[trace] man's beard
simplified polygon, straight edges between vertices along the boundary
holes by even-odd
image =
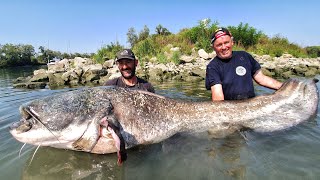
[[[134,77],[136,69],[137,68],[133,68],[132,70],[131,68],[131,72],[129,76],[125,76],[122,71],[120,71],[122,75],[122,77],[126,79],[130,79]]]

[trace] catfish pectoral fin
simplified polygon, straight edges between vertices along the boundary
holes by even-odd
[[[117,152],[118,158],[117,164],[120,166],[120,164],[121,166],[123,162],[127,160],[127,154],[125,150],[121,150]]]
[[[84,150],[84,145],[82,144],[86,144],[82,142],[82,138],[79,139],[73,143],[72,142],[72,146],[75,150],[82,151]]]
[[[115,145],[117,149],[118,161],[118,165],[121,165],[123,161],[124,161],[128,158],[127,157],[125,146],[125,142],[120,132],[119,128],[114,127],[116,126],[111,125],[110,127],[111,123],[108,124],[108,129],[112,136],[115,142]]]
[[[90,124],[88,126],[84,133],[79,139],[72,143],[72,146],[78,150],[89,152],[93,149],[96,144],[97,143],[100,136],[99,132],[100,130],[100,126],[97,122],[97,120],[92,120]]]
[[[117,149],[118,161],[118,165],[121,165],[123,161],[124,161],[127,159],[127,155],[125,147],[125,142],[120,131],[120,124],[116,117],[115,118],[114,114],[110,114],[101,119],[100,125],[104,126],[108,129],[112,136],[115,142],[115,145]]]
[[[97,142],[91,142],[90,140],[83,138],[79,138],[78,140],[73,143],[72,142],[72,147],[77,150],[79,151],[83,151],[90,152],[96,143]]]

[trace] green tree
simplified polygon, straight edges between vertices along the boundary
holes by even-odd
[[[310,46],[305,48],[307,52],[307,53],[310,57],[317,58],[315,57],[320,57],[320,46]]]
[[[216,21],[212,23],[211,19],[207,18],[202,20],[200,20],[198,25],[189,29],[185,29],[179,33],[183,38],[184,39],[186,39],[193,44],[195,44],[195,47],[199,49],[203,49],[207,51],[207,52],[212,51],[210,41],[212,33],[218,28],[218,22],[216,22]]]
[[[163,35],[164,36],[172,34],[171,33],[168,29],[164,27],[160,24],[156,27],[156,29],[155,30],[157,35]]]
[[[20,47],[19,45],[19,50],[21,54],[20,61],[21,59],[21,64],[32,64],[32,59],[35,55],[35,51],[33,46],[31,45],[21,45]]]
[[[247,49],[251,46],[253,46],[257,44],[259,40],[263,33],[262,32],[257,30],[254,28],[249,26],[248,23],[244,24],[241,22],[237,27],[233,26],[228,26],[229,31],[232,33],[232,37],[233,36],[237,46],[241,46]]]
[[[94,56],[93,54],[93,59],[96,63],[100,63],[101,64],[105,62],[105,60],[110,59],[114,59],[116,57],[116,53],[123,49],[124,49],[124,47],[120,45],[118,41],[116,43],[112,43],[112,41],[110,45],[107,45],[98,50],[96,54]]]
[[[144,30],[141,30],[138,37],[138,41],[142,41],[148,38],[150,33],[150,32],[149,28],[145,25],[143,29]]]
[[[130,45],[132,47],[137,43],[138,39],[138,35],[136,33],[134,28],[132,27],[130,28],[129,29],[127,33],[127,41]]]
[[[67,53],[63,53],[62,56],[62,58],[70,59],[71,58],[71,54]]]
[[[40,52],[38,57],[38,61],[42,63],[48,63],[49,61],[50,60],[54,58],[61,58],[62,56],[60,52],[56,52],[52,50],[48,49],[43,46],[40,46],[39,48]]]
[[[36,63],[34,56],[35,56],[35,52],[33,46],[31,45],[21,45],[23,44],[16,45],[10,44],[6,44],[1,46],[0,47],[0,67],[9,66],[13,66],[30,65],[34,63]]]
[[[133,51],[135,52],[136,56],[140,58],[141,62],[143,59],[141,58],[145,57],[149,57],[156,56],[157,53],[160,53],[157,50],[156,45],[155,47],[156,43],[151,39],[153,38],[148,38],[143,41],[140,41],[134,46]]]

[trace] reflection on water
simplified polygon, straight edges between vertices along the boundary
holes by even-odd
[[[20,76],[26,76],[33,72],[30,68],[0,69],[0,155],[0,169],[1,179],[121,179],[201,179],[318,179],[320,173],[319,169],[320,155],[319,157],[320,142],[319,113],[312,119],[288,130],[274,133],[262,134],[248,131],[240,133],[235,133],[228,137],[217,139],[210,136],[207,132],[197,133],[180,133],[160,143],[146,146],[141,146],[128,150],[128,160],[121,166],[116,165],[117,158],[115,154],[99,155],[47,147],[40,147],[33,157],[36,147],[27,144],[18,156],[23,143],[14,140],[8,131],[10,124],[20,118],[18,108],[22,103],[53,94],[71,90],[67,88],[54,90],[46,89],[36,90],[12,89],[12,80]],[[204,89],[204,82],[193,83],[189,82],[153,82],[157,93],[172,98],[193,101],[205,101],[210,100],[210,93]],[[266,88],[256,87],[258,94],[273,93]]]
[[[38,150],[32,162],[30,157],[26,166],[24,167],[22,179],[33,179],[31,180],[40,179],[57,179],[58,176],[60,180],[61,179],[81,179],[85,178],[94,179],[101,179],[103,176],[103,179],[121,179],[121,167],[117,166],[116,161],[116,156],[108,155],[99,155],[80,152],[71,151],[51,148],[47,147],[43,147]]]

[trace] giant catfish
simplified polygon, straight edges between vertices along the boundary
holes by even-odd
[[[281,88],[272,94],[258,96],[247,100],[210,102],[194,102],[171,99],[151,93],[114,87],[99,87],[85,88],[58,94],[32,101],[21,106],[21,120],[11,125],[10,132],[17,140],[28,144],[53,147],[102,154],[117,152],[139,145],[157,143],[179,132],[188,131],[192,132],[209,130],[227,135],[237,130],[245,128],[260,132],[268,132],[277,131],[289,128],[307,120],[316,113],[318,104],[318,92],[316,84],[317,80],[302,80],[292,79],[285,82]]]

